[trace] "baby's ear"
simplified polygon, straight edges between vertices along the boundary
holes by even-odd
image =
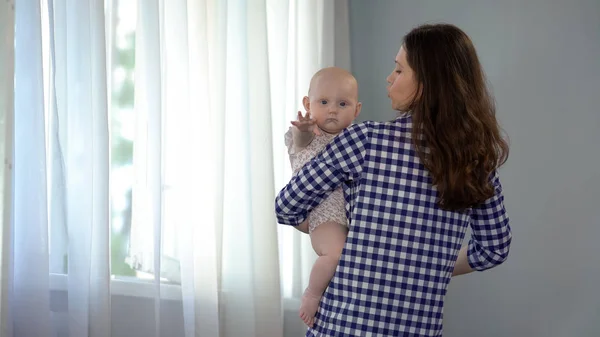
[[[310,110],[310,100],[308,96],[304,96],[303,101],[303,105],[306,112],[309,112]]]
[[[359,115],[361,111],[362,107],[362,103],[360,102],[357,103],[357,104],[355,113],[354,118],[357,118]]]

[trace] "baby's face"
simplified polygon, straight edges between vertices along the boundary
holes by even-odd
[[[358,101],[358,92],[356,82],[345,78],[341,78],[324,76],[317,81],[311,91],[308,98],[310,103],[307,109],[311,114],[320,128],[327,133],[336,134],[347,128],[358,115],[361,107]]]

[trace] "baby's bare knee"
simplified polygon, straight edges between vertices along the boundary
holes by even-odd
[[[311,241],[316,253],[320,256],[326,256],[334,259],[339,260],[346,241],[346,229],[340,225],[335,223],[324,223],[316,228],[311,234]]]

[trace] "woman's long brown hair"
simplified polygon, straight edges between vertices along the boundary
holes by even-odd
[[[437,187],[440,207],[452,210],[463,210],[483,202],[494,195],[495,191],[490,179],[493,172],[507,160],[509,147],[502,135],[501,130],[495,115],[495,104],[486,84],[486,80],[475,49],[471,40],[463,31],[453,25],[443,24],[419,26],[406,35],[404,39],[404,47],[409,65],[414,71],[418,85],[418,94],[415,98],[411,107],[411,112],[413,123],[413,141],[420,159],[432,175],[433,184]]]

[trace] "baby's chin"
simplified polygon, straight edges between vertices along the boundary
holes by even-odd
[[[319,128],[323,131],[329,134],[337,134],[341,132],[350,125],[340,125],[338,121],[334,123],[324,123],[324,125],[319,125]]]

